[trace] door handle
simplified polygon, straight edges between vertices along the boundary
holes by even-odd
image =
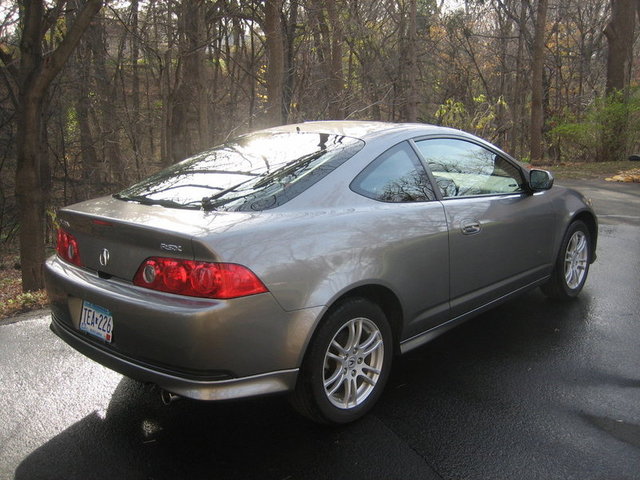
[[[479,222],[475,221],[467,223],[466,223],[462,225],[461,229],[463,234],[467,235],[471,235],[479,233],[481,230],[481,226]]]

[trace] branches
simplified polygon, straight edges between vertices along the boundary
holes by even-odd
[[[84,32],[88,27],[95,16],[102,6],[102,0],[88,0],[76,16],[73,24],[68,30],[61,43],[46,59],[40,75],[35,83],[33,88],[38,91],[44,91],[55,77],[60,71],[75,48]]]

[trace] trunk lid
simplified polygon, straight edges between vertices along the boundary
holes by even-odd
[[[73,205],[59,211],[58,222],[63,229],[76,237],[83,267],[93,270],[106,277],[117,277],[130,282],[144,260],[153,256],[187,259],[194,259],[194,245],[193,238],[210,231],[213,218],[218,215],[196,210],[182,210],[119,200],[109,197],[104,197]],[[201,260],[216,261],[215,254],[198,243],[195,247]]]

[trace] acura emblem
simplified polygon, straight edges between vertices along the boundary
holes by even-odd
[[[102,267],[106,267],[108,263],[110,258],[110,254],[108,249],[104,248],[101,253],[99,257],[99,262]]]

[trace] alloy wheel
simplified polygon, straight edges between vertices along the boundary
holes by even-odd
[[[588,242],[587,237],[584,232],[577,230],[571,237],[567,245],[565,254],[564,271],[564,275],[567,286],[572,290],[580,286],[586,274],[588,263]]]
[[[336,407],[342,409],[348,409],[361,405],[373,391],[382,371],[384,360],[384,344],[381,332],[374,322],[366,318],[359,317],[347,321],[335,334],[326,351],[324,359],[323,378],[324,389],[328,400]]]

